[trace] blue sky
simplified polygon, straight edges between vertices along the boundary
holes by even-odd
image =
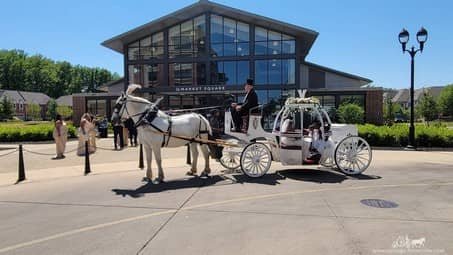
[[[411,34],[409,45],[418,46],[415,35],[422,25],[428,30],[429,36],[423,54],[417,54],[415,64],[415,87],[449,84],[453,83],[453,21],[451,17],[453,2],[448,0],[422,1],[382,0],[376,1],[366,0],[320,1],[291,0],[257,1],[235,0],[217,0],[216,2],[311,29],[320,33],[306,60],[311,62],[372,79],[375,85],[386,87],[401,88],[410,87],[410,58],[408,54],[403,55],[397,36],[404,26]],[[102,67],[123,74],[123,56],[99,44],[105,40],[191,4],[196,1],[182,0],[163,1],[147,0],[119,1],[115,0],[84,0],[72,1],[50,0],[32,1],[17,0],[13,1],[2,1],[2,15],[0,15],[0,49],[22,49],[31,54],[39,53],[56,60],[66,60],[74,64]]]

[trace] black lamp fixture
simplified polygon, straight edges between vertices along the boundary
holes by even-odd
[[[428,37],[428,33],[426,29],[422,27],[417,33],[416,35],[417,37],[417,41],[419,42],[420,46],[420,52],[423,52],[424,44],[427,41]]]
[[[411,57],[411,85],[410,94],[411,98],[410,107],[410,118],[409,139],[408,146],[405,148],[413,150],[415,149],[415,137],[414,114],[414,58],[417,52],[423,52],[424,45],[428,38],[428,31],[423,27],[416,33],[417,40],[420,46],[419,49],[415,49],[413,45],[410,50],[406,50],[406,45],[409,40],[409,33],[405,28],[398,34],[398,39],[402,46],[403,53],[408,52]]]

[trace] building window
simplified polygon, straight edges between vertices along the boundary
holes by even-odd
[[[164,85],[165,81],[164,80],[164,69],[163,71],[164,65],[162,64],[151,64],[149,65],[145,65],[145,69],[144,84],[145,87],[155,87]]]
[[[128,69],[129,77],[129,83],[132,84],[136,84],[143,85],[143,75],[144,71],[143,69],[143,65],[129,65]]]
[[[231,19],[216,15],[211,15],[211,32],[210,36],[211,40],[211,56],[215,57],[224,56],[248,56],[250,53],[249,47],[250,29],[248,24],[244,23]]]
[[[137,64],[135,65],[129,65],[128,69],[129,75],[129,83],[142,85],[144,87],[150,87],[163,86],[166,82],[164,76],[164,64],[151,64],[145,65]]]
[[[335,108],[335,96],[322,96],[321,100],[321,104],[326,111],[330,111],[330,109]]]
[[[273,84],[295,84],[295,59],[272,59],[270,60],[259,60],[255,61],[255,80],[256,84],[260,85]]]
[[[294,37],[260,27],[255,27],[255,55],[272,55],[291,54],[295,54],[295,39]]]
[[[205,63],[173,63],[169,65],[169,82],[170,86],[175,85],[175,86],[200,85],[206,85],[206,67]]]
[[[160,32],[144,38],[138,41],[129,44],[128,49],[128,56],[129,60],[148,60],[154,58],[159,58],[163,57],[164,53],[164,47],[163,32]]]
[[[250,76],[250,67],[249,69],[250,61],[215,61],[211,63],[211,83],[215,85],[243,85]]]
[[[87,100],[87,112],[91,114],[96,114],[96,100]]]
[[[193,19],[177,25],[169,29],[169,43],[168,47],[169,51],[169,58],[180,57],[185,57],[200,56],[205,55],[206,49],[206,33],[205,16],[203,15]]]

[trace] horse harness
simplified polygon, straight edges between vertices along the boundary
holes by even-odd
[[[161,147],[167,147],[172,136],[172,120],[171,116],[168,116],[167,119],[168,123],[168,127],[166,131],[158,127],[152,123],[157,116],[158,112],[156,108],[154,107],[147,107],[147,109],[143,112],[139,118],[139,119],[135,125],[135,127],[138,127],[142,125],[148,125],[155,129],[159,132],[162,133],[163,138]],[[195,142],[195,138],[201,138],[201,134],[209,134],[209,130],[201,130],[202,126],[202,118],[199,113],[198,116],[199,114],[200,121],[198,135],[194,138],[188,141],[191,142]],[[167,139],[165,138],[168,137]]]

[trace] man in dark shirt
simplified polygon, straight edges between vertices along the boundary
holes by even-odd
[[[131,117],[129,117],[124,123],[125,126],[128,130],[131,146],[137,146],[137,130],[135,126],[135,124]]]
[[[254,86],[253,81],[252,79],[247,79],[247,81],[244,87],[245,90],[247,94],[246,95],[244,99],[242,104],[232,103],[231,106],[231,112],[236,132],[240,132],[241,131],[242,123],[242,116],[246,116],[249,115],[250,108],[251,109],[257,106],[258,106],[258,97],[253,87]]]
[[[120,149],[123,149],[124,145],[123,134],[123,128],[121,119],[118,112],[118,109],[115,109],[113,114],[112,115],[111,120],[113,128],[114,134],[114,146],[116,151],[118,147],[118,136],[119,138],[119,143]]]

